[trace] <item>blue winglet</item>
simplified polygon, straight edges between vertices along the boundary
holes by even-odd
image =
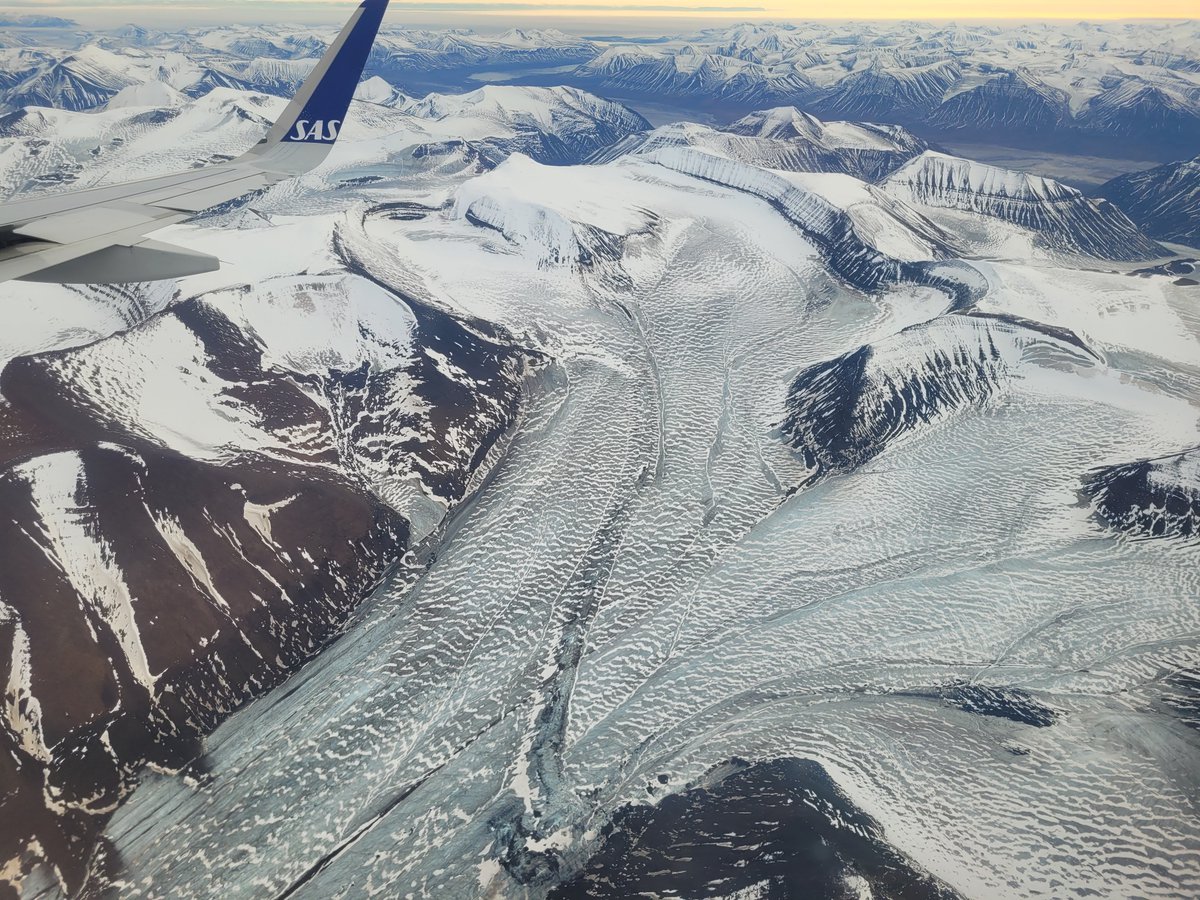
[[[293,100],[269,133],[264,143],[283,143],[332,144],[337,138],[350,103],[361,76],[389,0],[364,0],[303,84]]]

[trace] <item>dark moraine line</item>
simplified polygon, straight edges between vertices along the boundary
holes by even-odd
[[[972,309],[964,313],[977,318],[991,320],[1004,323],[1026,329],[1046,336],[1078,348],[1093,359],[1100,360],[1100,356],[1079,337],[1074,331],[1065,327],[1052,325],[1006,313],[987,312],[976,309]]]
[[[925,691],[900,692],[896,695],[938,699],[966,712],[1003,719],[1034,727],[1048,727],[1058,720],[1058,712],[1040,702],[1027,691],[1018,688],[985,686],[959,680]]]

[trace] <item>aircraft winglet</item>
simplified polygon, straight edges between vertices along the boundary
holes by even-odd
[[[332,145],[337,138],[354,93],[357,87],[389,0],[364,0],[307,78],[256,151],[260,153],[278,144],[309,144]]]

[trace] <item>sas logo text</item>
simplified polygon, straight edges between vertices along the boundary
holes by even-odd
[[[341,124],[341,120],[313,120],[299,119],[286,140],[297,142],[314,142],[331,143],[337,140]]]

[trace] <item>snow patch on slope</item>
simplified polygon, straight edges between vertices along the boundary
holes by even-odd
[[[164,316],[151,321],[133,335],[117,335],[56,364],[62,378],[75,384],[87,403],[101,416],[118,423],[163,447],[170,448],[200,461],[229,462],[242,453],[289,453],[291,441],[265,428],[255,413],[229,390],[235,385],[216,376],[209,368],[210,360],[203,341],[176,316]]]
[[[113,550],[96,528],[88,500],[88,487],[81,459],[76,452],[62,452],[41,456],[13,468],[13,475],[27,483],[39,514],[46,546],[98,621],[109,630],[121,649],[131,673],[147,691],[154,692],[157,678],[150,670],[135,616],[134,600],[114,559]]]
[[[241,289],[208,298],[219,303],[224,314],[263,344],[264,361],[284,369],[311,374],[323,374],[332,369],[351,371],[366,363],[375,370],[395,368],[411,357],[415,320],[410,309],[388,292],[367,280],[346,274],[319,276],[288,276],[270,279],[252,291]]]
[[[635,197],[630,196],[628,204],[613,204],[609,191],[614,187],[614,180],[603,170],[580,167],[567,168],[543,166],[519,154],[511,157],[495,170],[465,183],[455,193],[451,214],[453,218],[469,219],[496,229],[512,243],[531,249],[541,264],[580,263],[588,259],[604,236],[620,237],[645,231],[653,225],[653,216],[637,206]]]

